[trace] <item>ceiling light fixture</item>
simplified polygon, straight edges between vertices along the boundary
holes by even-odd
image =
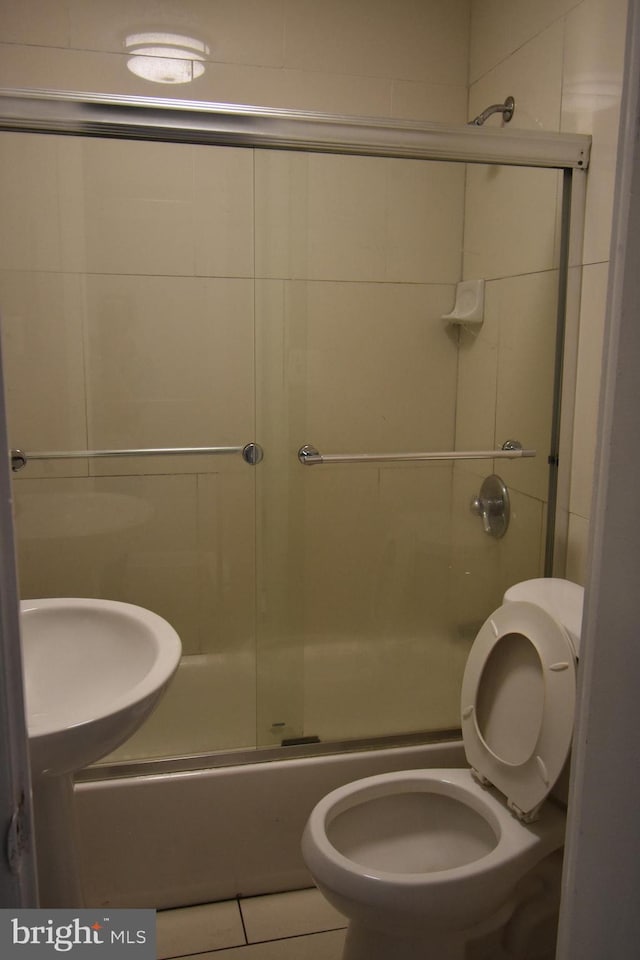
[[[188,83],[201,76],[205,70],[204,60],[209,53],[209,47],[203,42],[191,37],[175,34],[156,32],[130,34],[126,39],[124,45],[127,52],[131,54],[127,62],[128,69],[137,76],[152,82],[173,84]]]

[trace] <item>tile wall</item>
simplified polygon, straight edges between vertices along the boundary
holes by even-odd
[[[24,0],[21,4],[0,0],[0,86],[85,90],[126,95],[166,96],[198,100],[240,103],[347,114],[458,122],[464,119],[467,99],[469,0],[370,0],[364,9],[359,0],[136,0]],[[124,41],[128,34],[144,30],[162,30],[194,36],[210,48],[204,75],[188,85],[165,85],[159,93],[157,84],[137,78],[125,68]]]
[[[463,279],[485,279],[484,321],[481,326],[460,328],[456,431],[457,449],[500,449],[507,440],[517,440],[524,448],[537,450],[537,457],[515,461],[461,462],[455,467],[453,585],[471,633],[477,628],[473,611],[488,615],[500,602],[505,589],[514,582],[543,575],[548,470],[546,452],[550,447],[558,278],[559,226],[557,213],[561,199],[561,177],[556,171],[468,164],[466,175]],[[497,542],[477,535],[479,520],[465,508],[471,498],[478,495],[483,479],[493,471],[500,476],[508,488],[510,519],[507,537]],[[510,89],[488,101],[474,100],[469,117],[475,116],[490,102],[503,102]],[[497,125],[502,122],[498,114],[486,124]]]
[[[253,158],[251,152],[221,148],[210,153],[195,147],[4,134],[1,154],[3,219],[0,231],[0,281],[11,445],[32,451],[244,444],[255,438],[253,212]],[[219,704],[212,718],[210,696],[200,696],[185,730],[195,748],[211,749],[201,730],[221,730],[216,748],[255,744],[255,475],[239,458],[164,458],[32,461],[14,486],[21,596],[94,596],[123,600],[151,608],[175,625],[188,658],[208,655],[215,660],[217,682],[238,692],[233,704]],[[179,702],[185,696],[179,684],[171,695]]]
[[[591,164],[587,180],[587,205],[582,265],[575,268],[573,281],[582,286],[582,296],[567,551],[567,577],[584,583],[587,554],[587,534],[590,511],[604,313],[608,268],[614,179],[625,42],[626,0],[546,0],[534,4],[521,0],[471,0],[469,118],[475,116],[486,104],[503,100],[506,95],[513,94],[518,102],[512,126],[592,134],[593,142]]]
[[[451,471],[435,467],[427,485],[395,469],[304,473],[294,454],[307,441],[328,451],[453,448],[457,346],[442,324],[460,270],[464,177],[461,165],[419,163],[191,147],[10,136],[2,176],[8,213],[0,240],[10,373],[9,394],[12,444],[30,450],[236,444],[257,438],[268,452],[259,472],[232,460],[140,459],[32,463],[16,485],[22,593],[111,596],[150,606],[177,626],[190,661],[149,725],[124,753],[175,752],[250,746],[255,740],[255,682],[259,682],[258,743],[309,733],[324,737],[367,735],[424,726],[424,685],[434,687],[428,721],[440,727],[455,724],[455,690],[464,650],[423,649],[424,623],[443,641]],[[468,4],[407,3],[406,19],[383,3],[371,5],[364,21],[355,4],[157,4],[151,12],[179,28],[202,27],[213,52],[202,81],[170,94],[339,111],[459,120],[465,115]],[[57,17],[39,4],[2,7],[5,84],[56,87],[158,95],[158,88],[126,72],[121,38],[141,22],[133,5],[58,3]],[[207,697],[192,665],[199,657],[211,688]],[[394,707],[407,680],[412,684],[399,714]],[[405,666],[389,684],[393,664]]]
[[[472,631],[477,619],[476,597],[499,593],[501,580],[483,583],[487,554],[510,580],[539,571],[545,495],[536,465],[500,465],[513,491],[515,522],[538,543],[525,557],[486,543],[480,555],[470,547],[469,498],[477,492],[477,474],[463,470],[431,491],[399,469],[360,470],[356,483],[332,470],[311,475],[303,497],[293,472],[278,465],[306,441],[328,449],[409,444],[420,441],[461,447],[503,441],[512,428],[513,384],[527,374],[526,353],[549,346],[547,336],[526,339],[552,315],[557,257],[557,178],[546,172],[470,169],[463,245],[464,170],[443,165],[435,192],[421,181],[421,165],[374,161],[264,153],[254,162],[245,151],[15,137],[0,157],[2,289],[8,350],[18,360],[9,373],[12,441],[27,448],[230,443],[257,438],[279,454],[264,464],[264,485],[255,498],[255,472],[232,461],[185,463],[132,461],[126,478],[111,461],[32,464],[19,486],[23,594],[41,592],[44,570],[54,593],[63,555],[77,593],[114,593],[153,607],[176,623],[190,655],[215,654],[247,695],[241,744],[211,743],[210,748],[243,745],[254,725],[252,693],[256,670],[262,691],[259,742],[290,733],[339,734],[353,708],[354,683],[337,668],[349,661],[363,689],[361,713],[381,692],[356,639],[367,622],[378,630],[378,677],[399,657],[385,647],[392,609],[405,611],[404,641],[410,654],[426,606],[435,611],[445,593],[427,559],[442,535],[438,525],[454,503],[457,523],[453,588]],[[594,441],[593,414],[602,327],[625,12],[625,0],[526,4],[504,0],[374,0],[363,16],[357,0],[242,0],[133,3],[122,0],[0,0],[0,84],[158,96],[158,87],[127,72],[122,39],[148,22],[202,35],[211,50],[204,75],[191,85],[164,87],[160,95],[457,123],[510,93],[518,100],[514,126],[587,132],[594,136],[582,281],[584,289],[567,573],[583,578]],[[459,351],[438,324],[462,272],[487,277],[487,321],[478,337],[461,334],[457,424],[430,416],[428,435],[417,436],[406,413],[417,397],[427,410],[446,389],[442,376]],[[383,555],[376,558],[358,516],[368,503],[381,512]],[[302,627],[334,638],[320,664],[316,647],[295,642]],[[428,656],[415,673],[417,706],[424,709],[420,678],[444,675]],[[531,422],[517,422],[538,445],[546,398]],[[270,376],[254,385],[253,335]],[[256,667],[253,645],[255,587],[263,647]],[[54,523],[63,516],[65,531],[91,528],[93,538],[61,536]],[[362,571],[375,561],[381,576],[364,592]],[[118,517],[118,534],[98,528],[108,510]],[[525,249],[518,239],[522,222],[534,224]],[[280,416],[289,426],[277,439],[268,428]],[[487,392],[487,366],[498,373],[496,393]],[[50,501],[43,511],[38,483],[45,477]],[[397,699],[380,712],[381,723],[396,715]],[[432,363],[428,379],[416,358],[428,354]],[[208,339],[204,365],[194,331]],[[394,348],[400,329],[407,350],[399,357]],[[253,565],[254,546],[269,563]],[[338,677],[326,705],[328,676]],[[301,580],[300,544],[308,544]],[[47,383],[50,401],[32,387]],[[413,722],[411,705],[398,723]]]

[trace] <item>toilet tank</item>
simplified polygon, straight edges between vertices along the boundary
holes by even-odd
[[[502,602],[519,601],[527,601],[537,605],[546,611],[567,630],[577,659],[579,655],[584,593],[583,587],[570,581],[559,578],[538,578],[521,582],[507,589]]]

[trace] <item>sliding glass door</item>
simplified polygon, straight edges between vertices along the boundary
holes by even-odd
[[[185,144],[1,133],[0,299],[7,374],[10,441],[27,456],[14,481],[21,596],[96,596],[141,604],[169,619],[182,638],[184,658],[170,691],[145,727],[108,761],[140,759],[418,733],[435,734],[457,726],[461,674],[473,634],[510,583],[543,573],[552,428],[560,251],[561,178],[554,170]],[[468,506],[493,472],[508,486],[511,525],[501,539],[490,536]],[[538,452],[530,459],[389,461],[374,454],[498,450],[509,439]],[[443,319],[454,307],[459,280],[484,279],[483,322],[474,326]],[[325,455],[366,455],[362,462],[301,462],[297,452],[307,444]]]

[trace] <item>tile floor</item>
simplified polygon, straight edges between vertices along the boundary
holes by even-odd
[[[346,929],[346,919],[331,907],[316,889],[306,889],[286,893],[265,895],[157,912],[157,960],[169,960],[176,957],[223,960],[340,960]]]

